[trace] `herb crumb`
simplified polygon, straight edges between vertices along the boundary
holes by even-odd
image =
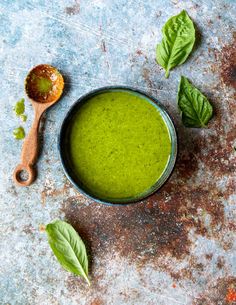
[[[13,135],[15,139],[20,140],[24,139],[25,135],[25,132],[23,127],[21,126],[16,128],[13,130]]]
[[[20,115],[20,117],[22,122],[26,122],[27,118],[27,115],[24,114]]]
[[[24,105],[25,99],[23,98],[18,101],[16,103],[13,109],[16,115],[19,116],[23,115],[25,110],[25,103]]]

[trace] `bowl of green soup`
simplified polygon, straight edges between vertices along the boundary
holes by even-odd
[[[66,175],[77,190],[98,202],[108,204],[126,204],[140,201],[158,190],[167,180],[171,174],[175,164],[177,152],[177,136],[172,120],[160,102],[143,92],[129,87],[105,87],[93,91],[81,97],[69,110],[62,124],[59,136],[59,145],[60,158]]]

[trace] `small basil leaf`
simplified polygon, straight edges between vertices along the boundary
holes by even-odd
[[[195,31],[194,26],[192,21],[185,10],[184,10],[179,14],[170,18],[163,27],[162,30],[163,38],[160,44],[157,45],[156,56],[156,60],[166,71],[165,75],[167,79],[169,75],[169,71],[175,67],[184,63],[191,52],[195,41]]]
[[[90,282],[88,278],[88,260],[85,245],[80,237],[71,225],[61,220],[57,220],[51,223],[46,226],[46,230],[48,238],[48,241],[53,252],[64,269],[75,274],[83,277],[87,282],[90,286]]]
[[[179,84],[178,93],[178,106],[182,114],[182,118],[183,124],[187,127],[206,127],[207,124],[212,117],[213,113],[212,107],[210,103],[204,95],[188,81],[188,79],[181,75],[181,79]]]

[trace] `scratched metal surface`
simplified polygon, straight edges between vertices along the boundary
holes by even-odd
[[[16,1],[0,0],[0,54],[1,102],[0,123],[1,127],[0,146],[0,304],[72,305],[76,304],[97,305],[125,304],[130,305],[192,305],[231,304],[227,297],[229,289],[236,290],[236,183],[235,179],[236,159],[236,138],[235,69],[236,63],[235,28],[236,6],[235,1],[218,0],[198,1],[125,0],[35,1]],[[78,97],[92,89],[106,85],[130,85],[145,90],[157,98],[167,107],[177,126],[180,152],[176,168],[171,178],[162,190],[140,204],[122,207],[108,207],[92,202],[76,192],[66,179],[59,161],[56,140],[60,125],[68,109]],[[19,188],[14,185],[11,177],[13,169],[18,162],[22,143],[13,139],[12,130],[20,124],[12,111],[13,104],[24,95],[23,88],[24,79],[28,70],[38,63],[51,63],[61,70],[66,80],[66,92],[60,102],[47,113],[47,119],[43,125],[44,137],[41,141],[42,149],[38,166],[39,175],[37,180],[30,188]],[[62,270],[49,249],[45,234],[39,228],[56,218],[66,219],[75,227],[84,239],[91,254],[90,271],[92,287],[88,288],[82,280]],[[164,77],[164,72],[155,62],[155,47],[161,38],[161,27],[170,16],[185,8],[196,23],[198,37],[194,52],[186,63],[172,72],[168,81]],[[196,130],[183,128],[176,106],[177,85],[181,74],[186,76],[209,97],[214,107],[215,116],[207,129]],[[24,126],[28,132],[33,116],[32,108],[27,100],[26,111],[29,118]]]

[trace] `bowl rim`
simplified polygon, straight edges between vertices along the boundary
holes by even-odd
[[[159,100],[154,97],[146,92],[131,86],[117,85],[107,86],[97,88],[90,91],[84,94],[71,105],[64,118],[60,126],[60,130],[57,138],[57,146],[59,154],[59,158],[63,168],[64,173],[70,182],[77,191],[82,194],[96,202],[102,204],[109,206],[126,206],[131,204],[140,203],[155,193],[163,187],[167,182],[171,176],[174,170],[176,163],[178,152],[178,137],[175,125],[172,118],[169,114],[165,107]],[[152,191],[137,198],[127,200],[123,202],[122,200],[114,202],[110,201],[106,201],[105,199],[101,199],[89,193],[81,187],[77,183],[70,174],[67,166],[63,157],[63,150],[62,146],[63,138],[63,133],[68,127],[68,123],[69,119],[73,114],[76,109],[80,103],[87,100],[94,95],[113,90],[121,90],[128,91],[132,93],[137,93],[147,98],[148,102],[157,107],[157,106],[164,112],[172,126],[172,131],[174,135],[175,141],[175,148],[174,153],[172,157],[172,166],[171,170],[160,186],[153,189]],[[166,172],[164,171],[159,179],[159,181],[162,176]],[[167,126],[169,131],[170,133],[170,128],[171,127]]]

